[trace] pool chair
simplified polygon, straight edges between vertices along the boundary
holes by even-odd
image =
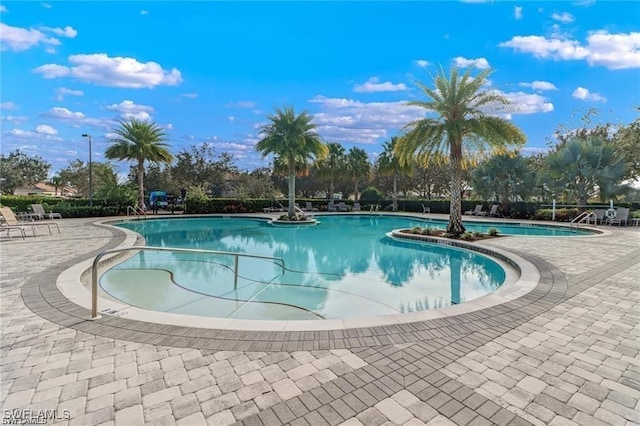
[[[485,216],[487,212],[482,210],[482,204],[479,204],[478,206],[477,204],[474,210],[469,210],[464,213],[466,215]]]
[[[628,208],[619,208],[616,210],[616,214],[615,218],[608,218],[606,219],[606,223],[610,225],[617,224],[622,227],[622,221],[626,227],[628,223],[628,217],[630,209]]]
[[[348,210],[347,206],[346,206],[345,202],[340,202],[338,205],[338,211],[341,212],[347,212]]]
[[[56,219],[56,218],[60,219],[62,218],[60,213],[55,213],[51,211],[47,212],[45,212],[45,210],[42,204],[31,204],[31,207],[35,215],[36,215],[41,219],[47,218],[50,219]]]
[[[606,209],[595,209],[594,211],[596,218],[595,217],[596,223],[597,224],[601,224],[605,222],[605,219]]]
[[[330,201],[327,206],[327,211],[332,212],[336,212],[337,210],[337,208],[334,202],[332,201]]]
[[[500,213],[498,211],[499,206],[497,205],[493,205],[488,213],[489,218],[490,217],[500,217]]]
[[[430,207],[425,206],[422,202],[421,205],[423,210],[423,214],[430,213]]]
[[[353,209],[351,210],[355,212],[357,211],[361,211],[361,206],[359,202],[354,202]]]
[[[8,207],[0,207],[0,213],[3,217],[8,226],[16,226],[31,227],[35,234],[36,228],[44,226],[48,228],[50,235],[52,235],[51,226],[55,226],[60,234],[59,227],[57,223],[49,221],[42,221],[34,222],[36,221],[23,222],[19,221],[14,214],[12,210]]]
[[[306,212],[317,212],[318,210],[318,208],[314,207],[313,206],[311,202],[306,202],[306,206],[303,210]]]

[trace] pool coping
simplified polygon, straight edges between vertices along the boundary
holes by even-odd
[[[128,305],[105,296],[104,292],[100,289],[98,311],[109,315],[152,324],[237,331],[322,331],[355,329],[365,327],[383,327],[453,317],[497,306],[526,295],[536,287],[541,277],[535,266],[522,257],[498,248],[489,248],[477,243],[470,243],[449,240],[443,241],[436,238],[403,234],[399,236],[407,240],[418,240],[453,246],[486,255],[506,263],[517,270],[518,277],[509,276],[507,282],[491,293],[476,299],[456,305],[416,312],[379,316],[338,319],[312,320],[253,320],[209,317],[153,311]],[[62,295],[72,302],[86,309],[91,309],[91,293],[87,286],[86,279],[89,275],[93,259],[89,258],[63,271],[58,277],[56,284]],[[141,235],[125,228],[116,227],[125,234],[125,239],[117,248],[132,247],[136,241],[143,239]],[[107,228],[117,228],[110,224],[115,221],[110,219],[95,224]],[[125,256],[121,255],[108,257],[100,264],[105,265]],[[398,239],[399,233],[397,229],[387,234]]]

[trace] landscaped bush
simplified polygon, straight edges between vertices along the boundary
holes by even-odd
[[[564,222],[570,221],[578,215],[578,208],[557,208],[555,215],[555,221]],[[542,220],[551,221],[553,216],[552,209],[538,209],[535,213],[534,219],[538,220]]]
[[[371,186],[364,189],[360,195],[360,201],[368,203],[375,203],[383,201],[384,197],[380,190],[372,186]]]

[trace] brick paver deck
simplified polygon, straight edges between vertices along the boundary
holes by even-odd
[[[89,219],[60,220],[62,233],[23,240],[1,238],[1,397],[4,420],[12,409],[54,410],[71,418],[57,420],[62,424],[178,424],[317,425],[448,424],[627,425],[640,423],[640,228],[605,228],[610,235],[583,238],[563,237],[508,237],[481,243],[514,253],[533,263],[541,273],[541,283],[528,295],[496,307],[454,317],[393,326],[313,332],[261,332],[208,330],[156,325],[109,316],[88,322],[89,312],[65,299],[55,285],[57,276],[67,268],[123,241],[123,233],[97,226]]]

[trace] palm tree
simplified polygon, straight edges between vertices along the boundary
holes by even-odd
[[[138,206],[144,208],[144,164],[146,160],[153,163],[171,163],[173,158],[171,153],[167,150],[168,145],[165,141],[165,134],[161,127],[154,123],[138,120],[131,117],[128,121],[124,120],[120,121],[120,126],[113,132],[118,136],[109,141],[112,145],[105,150],[105,157],[109,159],[123,160],[137,162]]]
[[[487,145],[496,150],[504,149],[507,144],[524,145],[526,138],[519,128],[506,119],[489,114],[488,111],[507,107],[511,104],[508,99],[495,90],[487,89],[490,70],[485,70],[475,77],[471,77],[471,69],[467,69],[461,76],[455,67],[450,70],[449,78],[443,68],[434,78],[435,89],[431,89],[418,82],[414,83],[427,97],[427,101],[411,101],[407,105],[418,106],[438,115],[434,118],[426,117],[412,122],[405,126],[406,134],[398,141],[397,152],[401,162],[408,163],[415,154],[428,156],[435,153],[444,153],[448,151],[451,178],[450,187],[450,217],[447,232],[456,235],[464,233],[465,229],[462,223],[461,197],[463,153],[464,147],[481,150]]]
[[[346,167],[346,159],[344,147],[340,143],[331,142],[327,143],[328,153],[326,157],[316,162],[316,168],[320,176],[329,179],[329,200],[333,200],[334,189],[335,183],[335,179],[344,174]]]
[[[327,153],[328,149],[322,142],[316,130],[316,126],[311,122],[312,118],[305,110],[297,116],[292,107],[276,108],[275,114],[266,116],[270,122],[263,127],[262,131],[265,136],[257,143],[256,148],[264,157],[272,153],[276,157],[274,163],[285,164],[288,170],[288,189],[289,197],[288,214],[290,218],[295,217],[295,180],[297,170],[310,159],[323,158]]]
[[[358,192],[359,180],[364,177],[368,177],[371,170],[371,165],[369,162],[367,154],[363,149],[352,147],[349,151],[347,157],[347,166],[348,172],[354,183],[355,187],[354,200],[358,202]]]
[[[62,178],[58,175],[54,175],[50,180],[50,184],[54,186],[55,190],[55,192],[54,196],[58,196],[58,190],[60,187],[61,191],[61,196],[64,196],[63,191]]]
[[[400,175],[409,173],[411,169],[410,163],[401,163],[395,153],[395,148],[397,144],[397,138],[393,137],[390,141],[383,144],[383,152],[378,159],[378,169],[381,175],[386,176],[392,176],[393,180],[393,192],[392,196],[393,202],[393,209],[395,212],[398,208],[397,195],[397,180]]]

